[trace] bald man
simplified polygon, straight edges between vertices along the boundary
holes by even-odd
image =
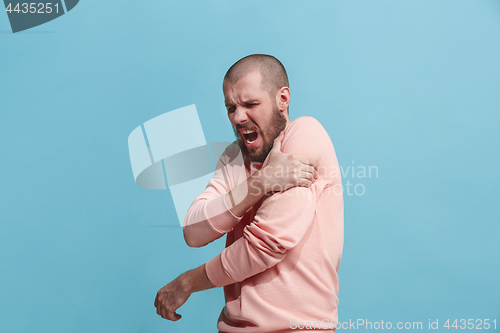
[[[241,59],[230,68],[224,77],[223,90],[227,112],[237,139],[234,143],[228,146],[220,158],[215,173],[202,194],[196,198],[189,209],[184,222],[184,236],[188,246],[201,247],[226,234],[226,248],[217,256],[203,265],[183,274],[159,290],[154,303],[158,314],[166,319],[176,321],[182,317],[175,311],[188,300],[191,293],[215,287],[224,287],[226,305],[221,312],[217,326],[220,332],[291,332],[315,329],[334,331],[337,323],[338,291],[338,272],[343,246],[343,203],[341,181],[336,155],[330,138],[319,122],[312,117],[300,117],[291,122],[289,118],[290,89],[285,68],[277,59],[268,55],[255,54]]]

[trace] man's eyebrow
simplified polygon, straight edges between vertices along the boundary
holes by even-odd
[[[248,100],[243,100],[242,103],[245,104],[250,104],[259,102],[259,100],[257,99],[246,99]],[[231,101],[225,101],[225,104],[226,108],[229,107],[233,106],[236,104],[229,102]]]
[[[249,100],[244,100],[243,103],[248,104],[250,104],[255,103],[259,101],[258,99],[247,99]]]

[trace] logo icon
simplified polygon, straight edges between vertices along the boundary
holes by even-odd
[[[203,192],[207,184],[214,174],[211,160],[216,163],[219,157],[231,142],[211,142],[207,144],[195,105],[188,106],[165,113],[154,118],[135,128],[129,136],[128,141],[130,160],[135,181],[138,186],[148,189],[164,189],[169,188],[181,228],[187,212],[194,199]],[[230,162],[235,165],[244,165],[242,154],[239,150],[236,155]],[[214,212],[215,216],[223,212]]]
[[[31,0],[20,1],[4,0],[5,7],[13,33],[23,31],[48,22],[61,16],[73,9],[78,4],[79,0],[55,0],[35,1]]]

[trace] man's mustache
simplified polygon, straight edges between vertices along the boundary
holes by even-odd
[[[260,129],[256,126],[245,126],[237,125],[236,128],[236,130],[245,129],[254,130],[256,131]]]

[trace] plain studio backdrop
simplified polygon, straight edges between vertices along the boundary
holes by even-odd
[[[112,1],[82,0],[72,11],[55,20],[13,35],[6,13],[0,13],[0,312],[0,332],[216,332],[216,320],[224,304],[222,288],[193,294],[179,311],[184,317],[176,323],[158,317],[153,304],[157,290],[182,273],[216,256],[224,246],[222,239],[201,250],[186,247],[169,190],[145,190],[134,184],[126,139],[133,129],[158,115],[191,104],[196,104],[207,142],[232,141],[234,137],[224,107],[221,85],[224,73],[237,59],[252,53],[274,54],[288,69],[292,94],[290,118],[306,115],[318,118],[332,138],[343,173],[345,208],[345,244],[340,270],[339,321],[421,322],[424,330],[438,319],[440,332],[447,319],[470,319],[500,323],[499,161],[500,91],[500,2],[491,0],[365,1]]]

